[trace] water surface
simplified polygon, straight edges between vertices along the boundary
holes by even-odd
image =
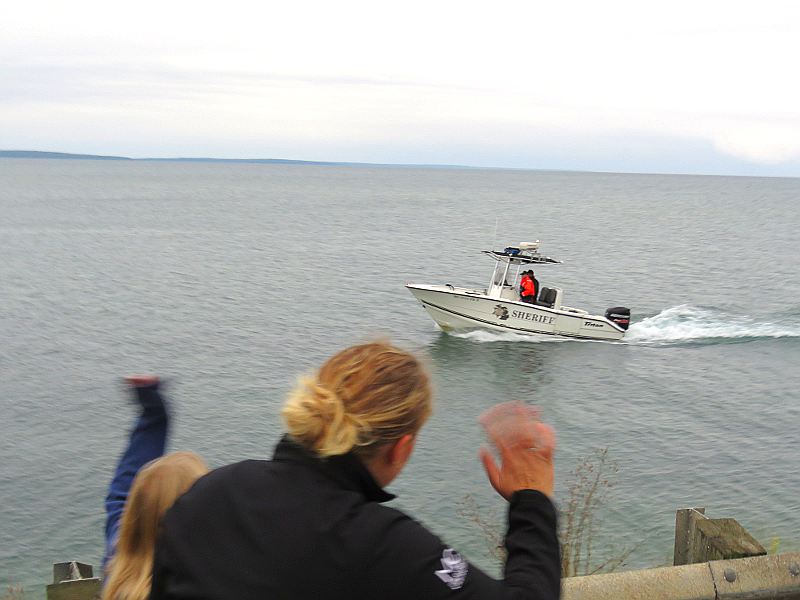
[[[483,439],[475,418],[492,403],[517,397],[540,406],[559,432],[558,475],[562,502],[569,471],[595,448],[606,448],[619,467],[615,490],[600,523],[597,555],[640,544],[627,566],[642,567],[670,562],[675,509],[706,505],[709,515],[735,517],[765,545],[779,537],[782,551],[800,548],[797,454],[800,372],[800,287],[796,255],[800,242],[800,180],[507,171],[33,160],[0,159],[0,409],[5,430],[0,447],[0,578],[25,585],[32,598],[41,596],[53,562],[76,559],[98,565],[102,551],[103,496],[134,414],[119,381],[123,374],[152,371],[168,378],[176,415],[171,448],[197,450],[214,466],[250,457],[268,457],[282,430],[277,411],[295,378],[344,345],[383,335],[426,355],[436,381],[436,413],[422,433],[413,461],[393,487],[397,503],[480,564],[493,568],[475,524],[458,513],[462,498],[471,494],[486,513],[503,507],[486,482],[476,457]],[[536,272],[542,284],[563,287],[567,304],[598,312],[615,305],[631,306],[634,322],[626,342],[534,341],[521,335],[484,333],[442,334],[402,285],[407,281],[485,286],[494,264],[478,251],[539,238],[544,252],[565,262]]]

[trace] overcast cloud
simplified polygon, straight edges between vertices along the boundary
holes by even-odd
[[[800,4],[789,2],[669,2],[657,7],[648,2],[497,2],[407,1],[402,3],[364,2],[174,2],[141,0],[136,3],[30,1],[6,6],[0,19],[0,149],[29,149],[141,156],[203,156],[445,164],[627,171],[800,175],[800,84],[796,75],[800,46]]]

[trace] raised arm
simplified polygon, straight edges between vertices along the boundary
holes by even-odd
[[[159,392],[159,379],[154,376],[126,376],[126,382],[132,388],[141,410],[130,436],[128,446],[120,458],[105,501],[107,516],[105,530],[105,555],[103,561],[103,572],[114,552],[120,521],[133,480],[140,469],[147,463],[163,455],[165,448],[169,422],[165,402]]]
[[[367,575],[368,589],[380,589],[385,600],[399,600],[407,598],[425,598],[429,600],[557,600],[560,596],[561,573],[556,510],[551,498],[553,491],[553,452],[555,443],[553,429],[539,421],[536,410],[518,403],[508,403],[493,408],[480,419],[500,457],[499,466],[487,449],[481,455],[490,483],[509,503],[506,541],[507,557],[503,580],[495,580],[464,559],[458,551],[444,543],[418,523],[401,514],[391,519],[369,550],[370,564]]]
[[[556,512],[552,501],[554,482],[553,454],[555,447],[555,434],[551,427],[539,421],[538,410],[518,402],[497,405],[482,415],[480,420],[501,459],[499,466],[486,448],[481,451],[481,458],[490,482],[496,491],[510,503],[508,529],[505,542],[507,553],[504,583],[513,598],[558,598],[560,594],[560,553],[556,524]]]

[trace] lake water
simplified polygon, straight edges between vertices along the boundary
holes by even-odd
[[[777,538],[783,551],[800,549],[800,472],[796,466],[800,435],[800,281],[797,256],[800,245],[800,179],[704,177],[513,171],[0,159],[0,418],[0,583],[23,584],[30,597],[42,597],[54,561],[101,562],[104,492],[134,415],[119,377],[133,372],[155,372],[167,378],[176,413],[171,448],[199,451],[213,467],[250,457],[268,457],[281,432],[278,410],[294,379],[345,345],[381,336],[425,354],[436,379],[436,407],[407,470],[391,488],[400,498],[396,502],[485,568],[493,568],[480,533],[458,508],[469,494],[487,514],[504,507],[485,481],[476,453],[483,439],[475,418],[492,403],[517,398],[539,405],[559,434],[557,474],[562,501],[571,469],[596,448],[606,448],[619,469],[606,511],[599,516],[598,557],[638,544],[627,567],[661,565],[671,561],[675,509],[703,505],[711,516],[736,518],[767,547]],[[536,272],[542,284],[565,288],[565,303],[600,313],[612,305],[630,306],[634,322],[625,342],[538,341],[512,334],[442,334],[403,286],[406,281],[485,286],[494,263],[478,251],[541,238],[543,252],[565,262]]]

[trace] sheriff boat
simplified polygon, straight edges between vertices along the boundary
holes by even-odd
[[[534,303],[522,302],[519,293],[520,272],[534,266],[560,264],[561,261],[539,254],[539,240],[532,242],[522,242],[516,247],[507,247],[502,251],[486,250],[482,252],[496,261],[492,277],[487,289],[473,289],[449,285],[429,285],[409,283],[405,285],[443,331],[484,329],[541,335],[613,341],[622,339],[630,323],[630,309],[623,307],[608,308],[603,316],[590,314],[584,310],[563,305],[563,289],[555,287],[541,287]]]

